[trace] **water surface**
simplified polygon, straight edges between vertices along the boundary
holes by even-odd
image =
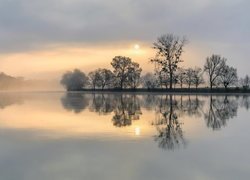
[[[250,173],[250,142],[249,119],[250,97],[246,96],[218,95],[183,95],[116,93],[100,94],[72,93],[0,93],[0,168],[1,180],[78,180],[82,179],[123,180],[133,179],[144,180],[187,179],[193,180],[198,179],[249,179]]]

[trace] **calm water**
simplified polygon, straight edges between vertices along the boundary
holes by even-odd
[[[58,93],[0,93],[0,180],[100,180],[154,180],[177,179],[199,180],[216,179],[221,180],[250,179],[250,174],[250,110],[250,96],[200,96],[152,94],[106,94]]]

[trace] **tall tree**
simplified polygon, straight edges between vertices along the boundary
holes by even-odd
[[[221,76],[223,68],[225,67],[226,63],[226,58],[222,57],[219,55],[212,55],[211,57],[207,57],[206,60],[204,67],[204,71],[207,72],[209,79],[210,88],[212,91],[213,86],[216,85],[218,78]]]
[[[128,73],[128,69],[132,61],[131,60],[129,57],[117,56],[115,57],[114,57],[111,63],[112,67],[113,65],[114,70],[114,72],[113,70],[115,76],[117,80],[117,82],[120,88],[123,89],[127,80]]]
[[[155,58],[151,59],[151,62],[154,62],[160,66],[161,70],[162,71],[168,74],[169,74],[169,84],[171,90],[173,86],[173,78],[174,74],[177,69],[180,62],[182,62],[181,57],[181,56],[183,52],[183,48],[187,41],[185,38],[179,38],[179,37],[172,34],[166,34],[168,35],[163,35],[158,38],[157,42],[153,43],[153,48],[157,51],[156,56]]]

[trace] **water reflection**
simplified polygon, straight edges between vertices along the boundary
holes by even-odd
[[[166,95],[162,97],[161,97],[159,101],[159,103],[157,107],[156,112],[157,115],[155,121],[153,121],[152,125],[156,126],[157,131],[158,133],[155,137],[155,141],[157,141],[160,148],[172,150],[176,149],[181,144],[186,145],[181,124],[178,118],[178,113],[177,111],[179,110],[178,103],[174,98],[173,100],[173,95]]]
[[[11,94],[7,93],[0,93],[0,109],[3,109],[9,106],[16,104],[22,104],[24,102],[24,98],[22,96],[12,93]]]
[[[65,94],[61,99],[61,102],[64,108],[70,111],[74,111],[75,113],[79,113],[83,111],[87,106],[88,108],[89,102],[89,100],[88,100],[86,95],[79,93],[69,93]]]
[[[221,128],[226,126],[228,120],[232,119],[233,117],[237,116],[238,104],[237,99],[236,99],[233,97],[223,96],[225,97],[216,97],[210,96],[209,107],[208,111],[204,113],[204,118],[208,127],[214,129],[212,130],[216,130],[221,129]]]
[[[122,127],[131,125],[133,120],[139,120],[142,113],[141,110],[139,100],[136,96],[137,95],[125,95],[121,94],[117,96],[116,97],[113,103],[114,103],[115,106],[114,111],[114,115],[112,119],[113,125],[117,127]]]
[[[102,116],[107,115],[112,115],[111,121],[114,127],[124,127],[131,126],[135,120],[139,120],[143,113],[142,108],[155,114],[155,118],[151,120],[151,125],[156,128],[154,139],[158,144],[159,147],[164,149],[173,150],[179,148],[180,146],[185,147],[187,143],[185,137],[185,133],[183,129],[184,120],[188,117],[193,117],[201,119],[206,123],[207,127],[213,130],[220,130],[221,128],[226,126],[229,120],[237,116],[239,104],[248,110],[250,101],[248,96],[230,96],[226,95],[224,96],[212,95],[208,96],[186,95],[175,95],[153,94],[135,95],[137,94],[123,94],[119,93],[115,94],[91,94],[67,93],[61,100],[64,108],[78,113],[89,107],[90,112],[95,112]],[[139,132],[137,126],[137,134]],[[186,120],[185,123],[189,123]]]

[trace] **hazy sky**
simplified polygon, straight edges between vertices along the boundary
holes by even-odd
[[[110,62],[114,56],[118,55],[129,56],[135,61],[139,62],[146,71],[153,70],[153,66],[148,62],[150,57],[155,56],[151,48],[152,44],[158,36],[167,33],[174,33],[181,36],[185,35],[189,40],[189,44],[186,46],[183,66],[203,66],[205,58],[213,53],[222,55],[228,58],[228,63],[238,68],[240,76],[250,73],[249,67],[250,65],[250,21],[249,0],[137,0],[16,0],[0,0],[0,70],[12,75],[30,77],[48,78],[49,77],[58,78],[62,72],[75,68],[79,68],[87,72],[98,67],[110,67]],[[135,44],[141,45],[139,50],[134,49]]]

